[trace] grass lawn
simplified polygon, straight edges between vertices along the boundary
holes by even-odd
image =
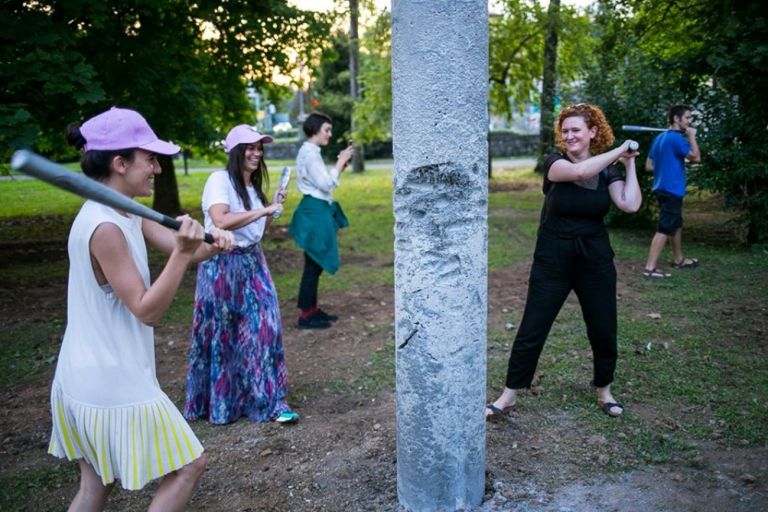
[[[687,461],[693,456],[693,442],[714,440],[727,446],[764,447],[768,436],[768,371],[766,367],[768,315],[768,258],[765,253],[743,248],[728,231],[718,198],[693,195],[686,202],[686,227],[684,243],[686,254],[701,259],[700,269],[675,272],[674,278],[660,282],[644,280],[640,274],[653,230],[610,230],[620,274],[619,321],[619,365],[615,387],[616,396],[635,405],[620,421],[607,422],[594,413],[593,394],[578,391],[590,374],[591,357],[578,304],[569,300],[555,324],[539,366],[543,399],[523,401],[522,407],[536,407],[554,418],[556,410],[567,410],[594,431],[623,436],[633,454],[624,463]],[[393,259],[392,170],[378,169],[359,174],[345,173],[342,186],[336,193],[352,225],[340,234],[343,267],[336,277],[321,279],[321,293],[359,290],[374,284],[392,284],[393,265],[370,264]],[[493,281],[497,272],[530,263],[542,199],[539,176],[527,170],[496,170],[489,200],[489,279]],[[68,227],[82,200],[34,180],[0,181],[0,247],[21,244],[65,244]],[[0,382],[3,386],[32,379],[55,358],[64,318],[31,324],[18,321],[0,332]],[[66,261],[27,259],[4,262],[0,287],[43,286],[50,282],[66,282]],[[504,323],[491,322],[488,333],[488,397],[494,397],[501,389],[514,331],[505,330]],[[284,212],[263,244],[268,255],[299,255],[285,231],[299,197],[293,185]],[[367,391],[393,386],[393,351],[375,355],[377,363],[359,376]],[[183,207],[199,218],[200,193],[208,173],[192,172],[177,177]],[[286,268],[271,260],[281,301],[294,300],[301,269],[299,265]],[[185,285],[165,321],[190,325],[193,288]],[[504,321],[519,325],[521,310],[505,311]],[[280,164],[271,163],[273,185],[277,180]],[[159,255],[152,255],[154,267],[163,261]]]

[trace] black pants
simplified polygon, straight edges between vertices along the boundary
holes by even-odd
[[[302,310],[307,310],[316,307],[317,303],[318,288],[320,276],[324,269],[317,263],[306,253],[304,253],[305,259],[303,272],[300,284],[298,299],[298,308]]]
[[[511,351],[506,381],[506,387],[513,389],[530,388],[538,361],[551,327],[570,291],[574,291],[580,304],[593,354],[593,384],[598,387],[604,387],[613,381],[617,358],[617,340],[616,272],[609,240],[605,237],[564,239],[539,236],[529,282],[529,288],[523,318]]]

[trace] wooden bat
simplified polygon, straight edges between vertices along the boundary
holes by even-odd
[[[11,164],[12,168],[85,198],[90,199],[113,208],[137,215],[156,222],[171,229],[178,230],[181,226],[181,222],[154,210],[133,200],[93,179],[81,174],[74,173],[66,168],[30,151],[24,150],[18,150],[13,154]],[[213,237],[206,232],[204,240],[208,243],[214,243]]]

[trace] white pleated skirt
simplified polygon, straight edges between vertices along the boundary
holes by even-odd
[[[155,400],[133,405],[116,407],[96,407],[78,402],[68,397],[55,382],[51,392],[52,418],[52,431],[48,452],[55,456],[72,460],[85,459],[101,477],[104,486],[118,479],[122,487],[129,490],[141,489],[149,482],[181,468],[201,456],[204,450],[201,444],[182,415],[166,395],[161,390]]]

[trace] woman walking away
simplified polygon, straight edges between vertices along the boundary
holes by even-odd
[[[613,149],[608,149],[614,142],[613,133],[600,108],[589,104],[578,104],[562,109],[555,123],[556,143],[562,152],[549,156],[544,163],[544,191],[546,195],[542,211],[523,318],[510,354],[505,388],[501,396],[486,408],[486,419],[503,416],[515,406],[519,389],[530,388],[538,360],[551,327],[569,293],[573,290],[579,300],[593,354],[593,384],[596,388],[598,407],[609,416],[619,416],[625,408],[610,393],[617,361],[617,330],[616,271],[613,259],[614,255],[603,220],[612,201],[622,211],[633,213],[639,209],[642,200],[636,174],[635,157],[639,154],[630,148],[630,139]],[[618,160],[627,171],[624,177],[615,165]]]
[[[198,266],[184,414],[187,419],[207,418],[213,424],[231,423],[244,416],[255,422],[295,423],[299,416],[286,404],[287,382],[279,304],[276,291],[260,242],[276,211],[281,211],[286,191],[277,189],[270,204],[264,192],[268,179],[263,144],[273,141],[270,136],[260,134],[249,125],[238,125],[229,132],[225,140],[225,151],[229,154],[226,169],[213,172],[208,178],[203,192],[202,205],[206,227],[213,226],[233,231],[237,247],[229,253],[219,255]]]
[[[57,364],[51,394],[53,428],[48,451],[53,455],[79,461],[81,472],[80,488],[68,510],[77,511],[102,511],[116,479],[125,489],[142,489],[149,481],[162,478],[149,511],[183,511],[206,464],[203,448],[185,420],[159,386],[155,366],[153,329],[170,305],[189,264],[231,248],[234,240],[229,232],[213,229],[214,245],[203,244],[203,227],[188,216],[179,217],[181,228],[175,233],[159,224],[89,200],[84,203],[72,226],[68,242],[69,266],[67,325]],[[129,197],[152,195],[153,177],[161,171],[155,155],[173,155],[180,147],[158,139],[144,118],[133,110],[114,108],[88,120],[81,126],[69,125],[66,139],[83,152],[81,170],[88,176]],[[146,243],[170,255],[160,275],[150,284]]]

